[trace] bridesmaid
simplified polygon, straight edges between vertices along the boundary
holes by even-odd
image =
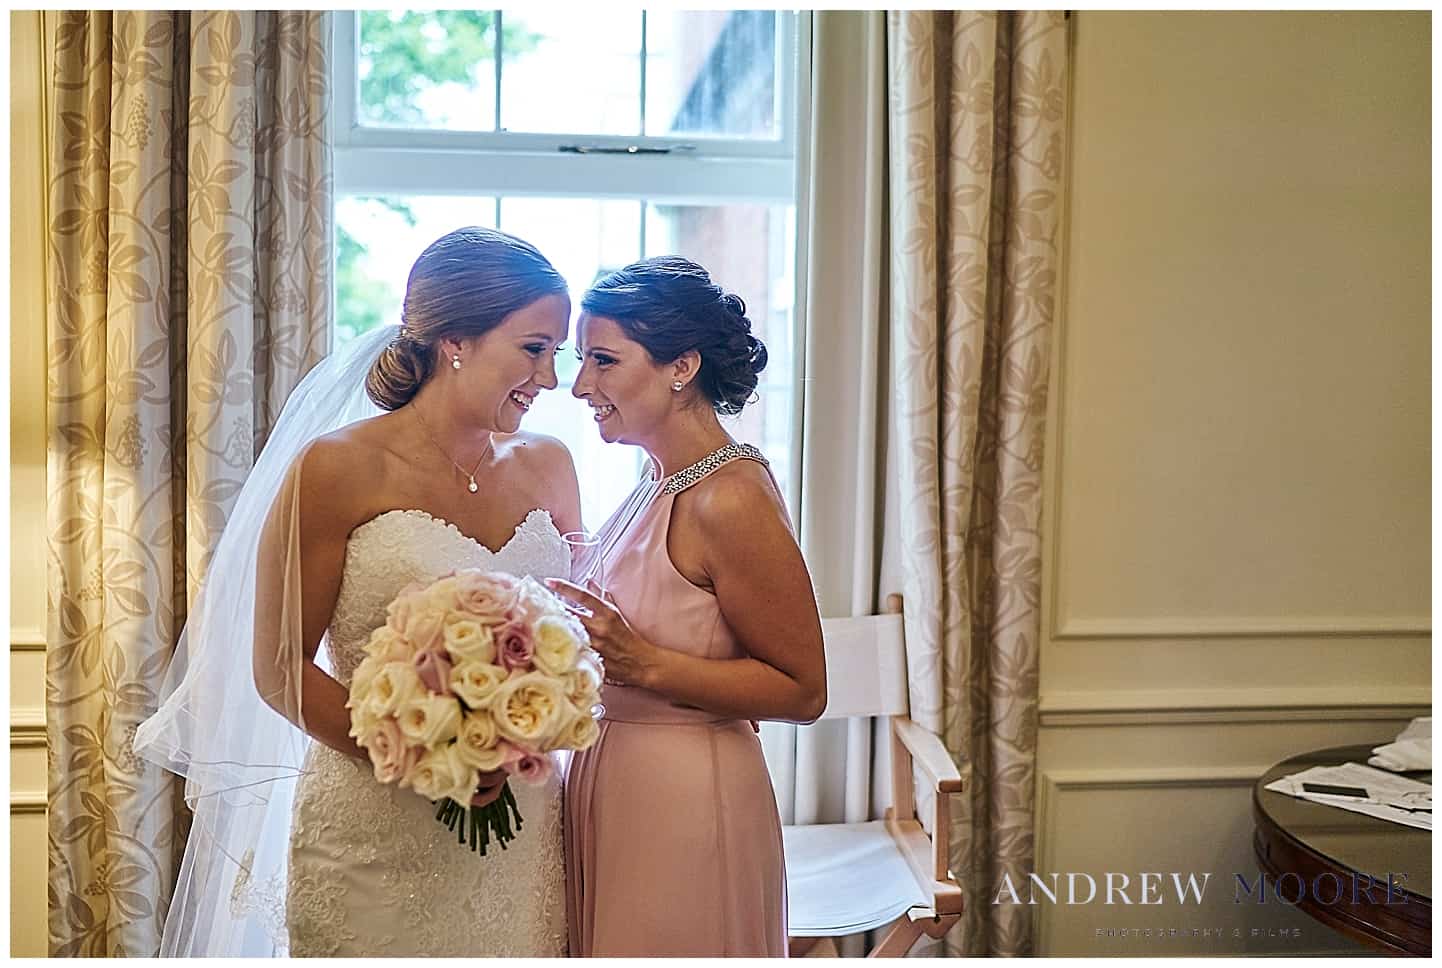
[[[722,293],[703,268],[677,256],[641,261],[601,279],[583,298],[577,339],[583,365],[572,392],[593,407],[602,438],[641,446],[651,455],[650,477],[603,531],[606,591],[553,580],[552,588],[593,614],[582,619],[606,663],[605,716],[597,743],[573,759],[566,784],[565,839],[571,956],[786,956],[787,949],[786,885],[779,814],[760,744],[748,720],[813,721],[825,708],[825,670],[820,621],[809,576],[774,479],[759,449],[733,441],[716,416],[738,414],[753,394],[767,357],[738,296]]]

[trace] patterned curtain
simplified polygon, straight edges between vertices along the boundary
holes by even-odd
[[[49,943],[52,956],[148,956],[156,953],[188,823],[177,779],[133,755],[136,725],[153,712],[170,653],[236,494],[287,394],[328,348],[330,292],[329,14],[310,12],[146,12],[49,13],[54,71],[48,170],[48,543]]]
[[[949,750],[972,768],[972,785],[952,815],[953,867],[967,894],[967,914],[946,942],[950,954],[1030,955],[1030,909],[989,904],[1004,871],[1020,882],[1032,868],[1039,631],[1041,472],[1049,356],[1058,269],[1067,53],[1065,18],[1050,12],[905,11],[888,13],[891,376],[894,406],[891,424],[900,511],[899,543],[913,718],[941,734]]]

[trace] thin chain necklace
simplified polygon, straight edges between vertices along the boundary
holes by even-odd
[[[474,476],[491,449],[493,442],[493,435],[488,437],[487,443],[476,463],[474,468],[469,472],[450,455],[440,444],[423,418],[419,409],[413,402],[411,406],[431,442],[441,454],[455,466],[458,471],[468,479],[467,490],[473,494],[478,492],[478,485]]]

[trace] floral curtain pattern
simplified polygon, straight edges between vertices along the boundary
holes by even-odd
[[[143,956],[156,954],[189,820],[178,779],[134,755],[136,726],[153,711],[174,642],[232,503],[287,394],[329,347],[330,284],[329,14],[313,12],[141,12],[47,13],[53,39],[48,179],[48,560],[49,931],[51,956]]]
[[[1032,954],[1029,908],[989,904],[1003,872],[1020,882],[1032,868],[1041,572],[1040,526],[1042,453],[1051,332],[1057,295],[1067,52],[1064,15],[1052,12],[905,11],[888,13],[891,376],[894,406],[891,428],[899,473],[900,553],[913,718],[942,735],[947,748],[971,769],[970,784],[951,814],[952,867],[967,893],[966,917],[946,939],[949,954]]]

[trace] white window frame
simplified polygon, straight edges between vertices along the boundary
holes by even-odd
[[[777,73],[777,115],[783,135],[780,139],[695,138],[453,131],[363,126],[358,122],[358,74],[359,18],[354,11],[337,10],[333,16],[334,44],[333,132],[335,187],[337,194],[361,194],[563,196],[617,199],[646,198],[661,204],[794,203],[796,198],[797,83],[809,69],[809,13],[777,11],[777,49],[796,51],[796,69]],[[561,149],[577,145],[613,149],[670,149],[666,154],[575,154]]]
[[[336,10],[333,15],[333,135],[334,195],[429,195],[536,196],[645,200],[657,204],[794,204],[797,213],[791,329],[792,363],[789,379],[792,387],[789,506],[800,513],[805,356],[805,278],[808,249],[803,215],[807,197],[805,170],[809,165],[809,116],[812,20],[810,11],[778,11],[776,49],[794,51],[792,69],[777,72],[777,110],[781,139],[691,138],[446,131],[360,125],[358,76],[359,20],[354,10]],[[611,148],[671,148],[668,154],[578,154],[561,151],[562,146],[578,144]]]

